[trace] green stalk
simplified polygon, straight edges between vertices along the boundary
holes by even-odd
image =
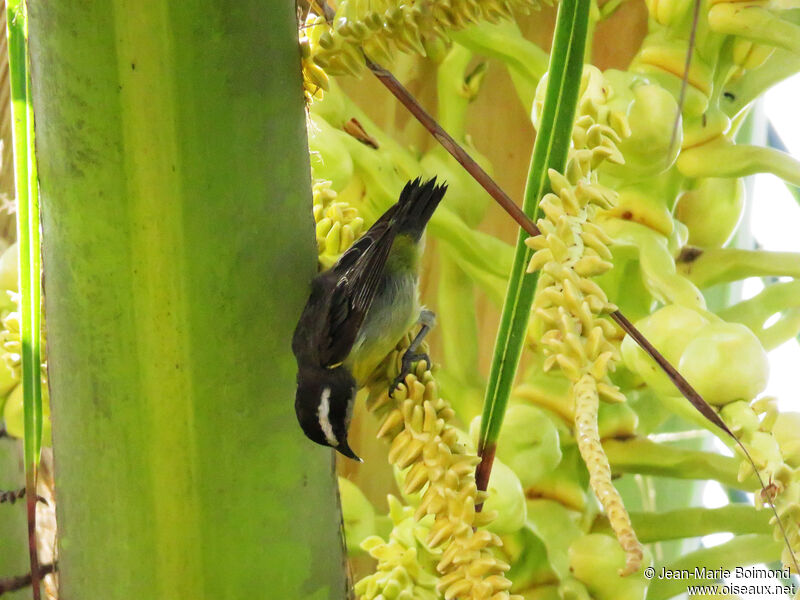
[[[548,54],[534,43],[524,38],[514,20],[503,20],[496,24],[480,23],[450,34],[453,40],[482,55],[501,60],[508,70],[518,96],[525,110],[529,112],[532,106],[538,81],[546,71],[548,66]]]
[[[522,210],[535,221],[537,217],[539,200],[549,191],[548,169],[563,172],[566,164],[582,75],[584,51],[587,33],[590,0],[565,0],[559,5],[550,60],[545,100],[533,151]],[[528,235],[520,230],[493,357],[481,423],[479,450],[482,459],[476,475],[479,489],[487,488],[498,437],[516,373],[527,328],[538,275],[524,273],[533,253],[524,243]]]
[[[796,186],[800,186],[800,162],[789,154],[772,148],[752,145],[711,142],[695,148],[686,149],[680,154],[677,164],[681,174],[690,178],[715,177],[741,177],[764,173],[773,174],[787,183]]]
[[[476,299],[475,280],[459,266],[457,254],[443,245],[438,257],[439,279],[437,289],[437,301],[444,362],[448,375],[440,382],[447,397],[456,398],[460,416],[466,422],[479,413],[484,386],[479,369],[479,354],[478,320],[476,314]],[[460,143],[464,143],[467,109],[472,99],[467,90],[466,70],[472,58],[472,52],[455,43],[437,69],[437,108],[439,124]],[[443,146],[437,144],[421,162],[439,175],[443,175],[449,184],[448,201],[453,212],[468,225],[474,227],[482,220],[488,200],[474,181],[447,152]]]
[[[737,479],[741,462],[738,458],[723,456],[716,453],[682,449],[644,439],[619,440],[609,439],[603,441],[603,447],[614,473],[636,473],[683,479],[715,480],[732,488],[752,491],[759,488],[757,481],[752,475],[741,482]]]
[[[733,117],[764,93],[769,88],[800,71],[800,55],[777,47],[774,52],[763,65],[755,69],[749,70],[741,77],[733,82],[724,90],[725,94],[721,97],[726,100],[721,106],[728,116]]]
[[[758,336],[767,351],[798,335],[796,329],[797,317],[797,300],[800,295],[800,279],[770,284],[755,296],[716,312],[724,321],[741,323],[751,329]],[[779,314],[781,319],[765,328],[766,322],[775,314]]]
[[[630,513],[631,522],[641,542],[646,543],[697,537],[722,532],[729,532],[737,535],[762,533],[768,530],[771,515],[768,511],[758,510],[751,505],[741,504],[731,504],[713,509],[693,507],[661,512],[638,512]],[[613,535],[607,517],[603,514],[592,527],[592,533],[602,533]]]
[[[19,278],[21,334],[21,360],[23,395],[24,439],[24,464],[26,476],[26,502],[28,517],[28,540],[33,594],[34,600],[40,597],[36,532],[36,493],[37,471],[41,448],[42,428],[41,363],[40,335],[41,301],[38,179],[34,146],[33,113],[27,39],[28,31],[26,8],[24,0],[13,0],[7,3],[7,25],[12,109],[15,179],[17,198],[17,235],[19,242]]]
[[[49,362],[58,495],[60,588],[63,598],[228,600],[265,597],[340,600],[348,595],[332,452],[306,440],[293,411],[296,367],[290,348],[292,330],[304,304],[317,261],[311,207],[310,179],[294,5],[284,2],[202,0],[134,3],[121,0],[55,0],[31,5],[30,32],[42,200]]]
[[[715,285],[737,281],[750,277],[800,277],[800,253],[742,249],[738,248],[713,248],[686,252],[679,256],[677,264],[680,273],[687,277],[698,287],[704,289]]]

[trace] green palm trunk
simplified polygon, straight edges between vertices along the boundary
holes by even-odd
[[[295,364],[288,346],[316,263],[294,2],[55,0],[31,3],[30,29],[38,156],[41,180],[48,353],[57,480],[62,598],[116,599],[343,598],[346,591],[340,525],[330,452],[309,443],[297,427],[293,411]]]

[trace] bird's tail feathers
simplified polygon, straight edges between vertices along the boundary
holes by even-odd
[[[411,235],[418,239],[422,234],[427,224],[448,188],[446,184],[437,185],[435,177],[423,183],[420,177],[407,183],[401,193],[397,205],[397,209],[394,218],[398,234]]]

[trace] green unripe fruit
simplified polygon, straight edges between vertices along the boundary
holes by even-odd
[[[677,102],[671,94],[659,85],[648,83],[634,83],[632,88],[633,100],[628,109],[628,120],[632,134],[617,144],[625,159],[624,166],[605,162],[601,169],[613,176],[628,179],[638,179],[657,175],[672,166],[678,155],[682,140],[682,129],[678,127],[674,142],[671,146],[675,116],[677,112]]]
[[[568,577],[562,581],[558,588],[558,592],[560,600],[596,600],[590,596],[589,592],[584,584],[575,578]]]
[[[650,314],[650,309],[653,299],[643,280],[640,267],[638,248],[632,245],[616,245],[611,247],[613,268],[607,272],[594,278],[595,282],[605,291],[610,301],[620,307],[621,312],[634,322]]]
[[[749,451],[754,461],[759,468],[764,468],[769,472],[774,472],[783,465],[783,459],[779,445],[776,439],[769,433],[759,431],[755,431],[750,436],[749,445]]]
[[[10,436],[21,439],[24,437],[25,428],[24,423],[24,405],[23,386],[19,383],[11,392],[6,399],[3,409],[3,416],[6,430]],[[42,446],[51,446],[51,427],[50,418],[49,395],[46,387],[42,387],[42,414],[43,418],[42,429]]]
[[[638,329],[672,365],[676,365],[680,359],[686,346],[691,342],[691,334],[706,326],[709,322],[703,315],[689,308],[679,305],[667,305],[636,323]],[[621,345],[622,357],[627,367],[641,376],[647,384],[657,392],[666,395],[674,395],[678,393],[674,385],[664,373],[654,360],[647,355],[630,336],[626,336]]]
[[[683,79],[671,73],[665,71],[660,67],[649,64],[636,64],[631,66],[640,74],[667,91],[674,98],[679,98],[683,83]],[[709,103],[709,97],[693,85],[688,85],[685,89],[685,95],[682,113],[684,117],[701,115],[708,109]],[[670,118],[671,122],[674,118],[675,113]]]
[[[606,214],[614,217],[639,223],[662,234],[666,237],[672,234],[674,227],[674,221],[670,210],[666,204],[664,196],[651,188],[640,185],[632,185],[619,188],[619,195],[616,203]]]
[[[363,541],[376,533],[374,508],[369,501],[355,484],[344,478],[338,476],[338,481],[344,527],[347,552],[350,554],[363,553],[360,546]]]
[[[533,406],[522,404],[515,404],[508,408],[498,442],[498,457],[516,473],[524,489],[540,480],[545,475],[557,467],[562,457],[557,428],[551,419],[541,410]]]
[[[726,424],[736,436],[757,431],[760,425],[760,421],[757,415],[745,400],[729,403],[720,411],[723,419]]]
[[[569,509],[580,512],[585,510],[587,503],[588,475],[577,446],[573,444],[562,448],[563,455],[562,460],[557,467],[525,490],[528,498],[541,498],[555,501]]]
[[[23,392],[22,385],[17,385],[7,397],[5,402],[3,414],[5,428],[10,436],[21,439],[24,435],[23,397]]]
[[[785,412],[778,415],[772,429],[772,432],[779,445],[785,462],[791,467],[796,468],[800,465],[800,412]]]
[[[10,290],[11,291],[18,291],[18,258],[19,253],[17,243],[14,243],[2,252],[0,256],[0,291]],[[0,297],[0,303],[4,299]]]
[[[697,332],[685,348],[678,364],[678,369],[704,398],[709,404],[720,406],[736,400],[750,400],[764,390],[768,381],[769,367],[766,353],[757,337],[746,326],[736,323],[719,322],[709,324]]]
[[[504,535],[514,533],[523,527],[527,518],[527,508],[525,494],[519,479],[510,468],[497,458],[494,461],[488,487],[489,496],[484,505],[484,510],[489,512],[496,511],[498,516],[488,525],[487,529],[499,535]]]
[[[542,586],[523,591],[520,594],[524,600],[566,600],[561,594],[557,585],[545,585],[547,586]]]
[[[704,113],[685,120],[683,130],[684,134],[683,146],[689,150],[713,141],[722,141],[724,134],[730,129],[730,118],[719,109],[711,108]],[[678,170],[688,177],[697,177],[696,173],[698,168],[700,172],[709,172],[697,161],[698,153],[688,153],[688,155],[682,154],[678,161]]]
[[[705,248],[718,248],[724,246],[732,237],[741,219],[744,210],[745,190],[744,181],[740,178],[709,178],[702,181],[698,187],[681,195],[675,209],[677,218],[689,228],[689,243]]]
[[[640,572],[622,578],[617,571],[625,566],[625,553],[616,539],[604,534],[588,534],[577,539],[569,546],[569,563],[571,574],[585,585],[595,600],[641,600],[645,598],[648,582]],[[643,564],[646,568],[652,562],[649,554],[646,550]]]
[[[506,576],[513,584],[511,591],[516,592],[538,586],[557,580],[557,576],[550,563],[546,546],[533,532],[529,527],[524,527],[516,533],[502,537],[504,560],[512,566]]]
[[[634,436],[638,425],[638,416],[634,410],[629,406],[627,402],[610,404],[603,402],[599,405],[598,416],[598,431],[601,439],[610,438],[622,438]]]
[[[9,367],[5,360],[0,360],[0,397],[6,397],[12,389],[19,384],[19,374]],[[1,410],[4,402],[0,399],[0,408]]]
[[[311,167],[314,178],[331,181],[333,190],[339,191],[345,188],[353,175],[353,163],[347,148],[339,137],[345,134],[334,129],[325,119],[311,114],[309,116],[308,135]]]
[[[314,102],[311,106],[310,114],[314,116],[318,115],[334,126],[339,127],[345,120],[349,118],[346,96],[341,90],[335,80],[331,79],[329,82],[329,88],[324,95],[324,101],[320,102]],[[316,30],[325,30],[321,27],[309,27],[307,30],[309,37],[313,37]]]

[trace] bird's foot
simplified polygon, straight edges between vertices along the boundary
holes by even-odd
[[[430,358],[427,353],[419,352],[421,353],[406,351],[403,356],[401,362],[401,370],[398,376],[393,381],[389,389],[389,396],[392,396],[401,383],[404,383],[407,376],[413,372],[413,365],[421,360],[425,361],[427,370],[432,369],[432,363]]]

